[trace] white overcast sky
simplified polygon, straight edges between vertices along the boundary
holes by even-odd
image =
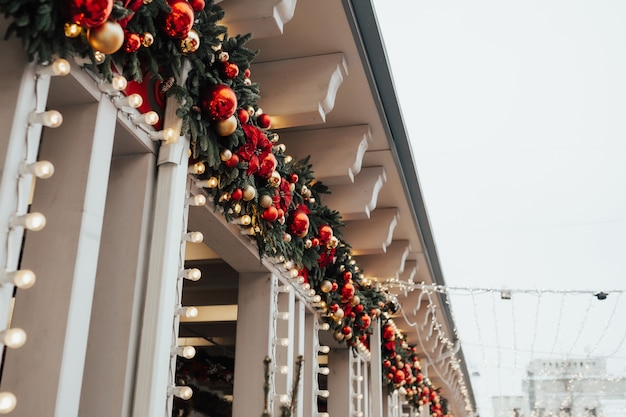
[[[411,143],[446,282],[449,286],[535,289],[626,289],[626,2],[619,0],[568,1],[564,0],[374,0]],[[531,353],[536,357],[580,357],[589,354],[610,357],[609,372],[626,373],[626,295],[611,294],[603,303],[587,295],[516,295],[507,303],[495,294],[452,296],[452,305],[469,368],[482,374],[472,380],[479,402],[481,417],[492,417],[488,396],[521,393],[521,379],[509,378],[513,371],[521,377]]]

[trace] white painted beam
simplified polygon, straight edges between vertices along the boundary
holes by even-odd
[[[372,139],[369,126],[365,125],[309,130],[303,131],[288,131],[280,134],[280,141],[286,145],[287,149],[286,153],[299,160],[310,155],[310,162],[314,168],[317,179],[328,185],[353,183],[356,175],[360,172],[364,155]]]
[[[47,227],[36,234],[28,233],[24,247],[23,263],[40,272],[36,286],[18,294],[13,315],[13,325],[27,329],[29,340],[23,348],[7,352],[2,384],[3,388],[14,392],[20,401],[12,416],[53,416],[74,417],[78,415],[80,392],[84,366],[101,234],[113,141],[114,129],[117,111],[109,100],[98,103],[69,106],[59,109],[64,116],[63,126],[45,132],[40,151],[40,158],[54,161],[56,167],[55,174],[34,195],[32,210],[46,213]]]
[[[354,411],[351,393],[353,373],[351,367],[351,363],[349,355],[353,354],[350,348],[343,348],[341,349],[332,349],[328,356],[330,373],[328,376],[328,389],[330,393],[328,400],[328,412],[330,416],[352,416]]]
[[[141,322],[144,281],[147,269],[153,195],[152,196],[155,166],[155,156],[150,154],[113,158],[105,211],[101,246],[98,264],[85,365],[83,388],[81,393],[79,414],[94,417],[131,416],[132,395],[134,390],[134,375]]]
[[[384,167],[369,167],[363,169],[359,175],[355,178],[354,184],[344,185],[339,185],[330,187],[331,194],[324,195],[322,203],[325,204],[332,209],[340,212],[344,220],[366,219],[370,218],[370,214],[376,207],[378,198],[378,194],[386,181],[386,173]]]
[[[240,33],[252,33],[255,39],[281,35],[283,32],[283,26],[292,19],[295,9],[297,0],[225,0],[219,3],[224,9],[226,13],[224,20],[219,23],[228,27],[229,33],[232,35]]]
[[[347,64],[342,53],[330,54],[253,64],[251,68],[253,80],[259,83],[264,92],[258,103],[264,111],[272,116],[272,128],[277,129],[289,127],[313,125],[325,122],[326,114],[333,109],[337,92],[347,74]]]
[[[372,211],[368,220],[355,220],[346,222],[343,232],[343,236],[344,240],[352,245],[352,253],[356,256],[370,254],[378,254],[385,253],[388,246],[392,243],[393,233],[398,223],[399,215],[399,210],[396,208],[379,209]]]

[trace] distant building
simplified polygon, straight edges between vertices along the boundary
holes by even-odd
[[[494,417],[606,417],[623,416],[626,409],[626,377],[612,377],[607,375],[606,360],[599,358],[586,358],[565,360],[553,359],[543,359],[533,360],[528,367],[527,378],[523,383],[524,396],[507,396],[493,397]]]

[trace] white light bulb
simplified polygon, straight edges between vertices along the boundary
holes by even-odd
[[[182,277],[191,281],[197,281],[201,278],[202,274],[200,270],[197,268],[193,268],[189,269],[185,269],[181,275]]]
[[[35,284],[36,277],[33,271],[28,269],[24,269],[11,272],[6,272],[2,280],[2,283],[13,283],[17,287],[21,289],[27,289],[31,287]]]
[[[55,60],[52,64],[44,66],[39,67],[37,71],[37,75],[60,76],[64,76],[69,74],[71,68],[69,62],[64,59],[60,58]]]
[[[135,109],[139,107],[143,104],[143,98],[138,94],[135,93],[124,97],[116,97],[113,102],[118,109],[131,108]]]
[[[289,316],[289,312],[275,312],[274,316],[276,319],[285,320],[289,320],[290,314]]]
[[[319,397],[326,398],[328,398],[330,396],[330,392],[327,390],[317,390],[316,393]]]
[[[131,119],[136,123],[148,125],[152,126],[156,125],[159,121],[159,116],[156,112],[152,111],[148,111],[147,113],[141,114],[135,114],[131,116]]]
[[[176,139],[176,132],[174,129],[170,128],[166,128],[158,132],[152,133],[151,132],[150,136],[152,140],[162,140],[168,142],[174,142]]]
[[[46,223],[46,219],[44,215],[38,212],[34,212],[21,215],[14,216],[11,222],[12,226],[17,227],[23,227],[28,230],[33,231],[39,231],[45,227]]]
[[[49,110],[41,113],[33,112],[29,114],[28,119],[28,124],[39,124],[48,127],[52,128],[56,128],[60,126],[63,121],[63,117],[61,113],[55,110]]]
[[[205,172],[206,168],[204,163],[202,162],[197,162],[188,167],[188,172],[192,174],[198,174],[196,175],[202,174]]]
[[[280,404],[285,405],[289,404],[290,400],[288,395],[284,394],[281,394],[278,398]]]
[[[195,347],[191,346],[186,346],[182,347],[177,347],[172,351],[172,355],[177,355],[187,359],[191,359],[195,356],[196,352],[196,351]]]
[[[126,89],[128,83],[125,77],[121,75],[117,75],[112,78],[111,85],[112,86],[114,90],[121,91]]]
[[[201,232],[195,231],[197,232],[190,232],[183,235],[184,240],[188,241],[192,243],[201,243],[203,240],[203,235]]]
[[[276,372],[282,375],[287,375],[289,371],[289,367],[285,365],[283,366],[279,366],[275,367]]]
[[[17,404],[17,400],[14,394],[10,392],[0,392],[0,414],[7,414],[12,412],[15,408]]]
[[[319,346],[318,348],[318,352],[325,354],[328,354],[330,351],[330,347],[328,346]]]
[[[314,303],[319,303],[321,300],[321,296],[319,295],[314,295],[312,299]]]
[[[32,175],[42,179],[46,179],[51,177],[54,173],[54,166],[51,162],[47,161],[38,161],[33,163],[27,164],[25,163],[20,166],[20,175]]]
[[[330,329],[330,327],[329,323],[324,323],[320,324],[320,329],[324,331],[326,331]]]
[[[190,387],[186,386],[170,386],[168,389],[168,394],[171,395],[175,396],[184,400],[187,400],[191,398],[193,394],[193,390]]]
[[[294,268],[295,269],[291,269],[289,272],[291,278],[297,278],[299,274],[299,272],[298,270]]]
[[[20,328],[11,328],[0,332],[0,338],[2,339],[2,343],[8,347],[14,349],[22,347],[25,343],[27,338],[26,333]]]
[[[198,317],[199,312],[197,308],[195,307],[192,306],[188,307],[179,307],[175,313],[186,318],[194,318]]]
[[[317,369],[317,373],[324,375],[329,375],[330,371],[328,367],[318,367]]]
[[[205,205],[207,200],[205,196],[201,194],[200,194],[190,197],[186,200],[187,205],[193,206],[200,207]]]
[[[275,344],[280,346],[285,347],[289,346],[289,339],[287,338],[277,338],[273,340]]]

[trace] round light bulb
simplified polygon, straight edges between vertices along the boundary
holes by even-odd
[[[289,367],[285,365],[283,366],[278,366],[276,369],[277,372],[283,375],[287,375],[289,371]]]
[[[17,400],[14,394],[10,392],[0,392],[0,414],[7,414],[12,412],[15,408],[17,404]]]
[[[199,312],[197,308],[195,307],[185,307],[184,309],[183,307],[182,315],[186,318],[194,318],[198,317]]]
[[[196,352],[196,351],[195,347],[191,346],[186,346],[182,349],[182,353],[181,356],[187,359],[191,359],[195,356]]]
[[[130,107],[135,108],[136,108],[140,107],[143,103],[143,99],[140,94],[135,93],[128,96],[128,103]]]
[[[28,174],[33,175],[39,178],[44,179],[50,178],[54,173],[54,166],[51,162],[47,161],[39,161],[34,163],[23,165],[19,172],[22,174]]]
[[[201,278],[202,274],[199,268],[192,268],[191,269],[185,270],[185,272],[184,277],[189,280],[192,281],[197,281]]]
[[[320,353],[327,354],[330,352],[330,347],[328,346],[319,346],[318,350]]]
[[[59,58],[53,62],[52,67],[55,75],[59,76],[63,76],[68,75],[71,69],[69,62],[65,59]]]
[[[329,323],[323,323],[320,325],[320,329],[324,331],[326,331],[330,329],[330,327]]]
[[[27,289],[31,287],[35,284],[36,280],[36,276],[32,270],[26,269],[14,271],[12,272],[6,273],[5,277],[4,282],[11,282],[17,287],[21,289]]]
[[[149,111],[143,115],[145,123],[152,126],[157,124],[159,121],[159,115],[154,111]]]
[[[188,400],[192,397],[193,393],[193,391],[190,387],[186,386],[176,386],[170,388],[170,394],[175,396],[184,400]]]
[[[197,162],[190,167],[189,168],[189,173],[198,174],[196,175],[202,174],[205,172],[206,168],[204,163],[202,162]]]
[[[328,367],[318,367],[317,372],[318,373],[324,375],[329,375],[330,371]]]
[[[281,394],[278,399],[279,399],[280,404],[287,405],[285,404],[289,404],[290,400],[288,395],[284,394]]]
[[[317,395],[320,397],[324,398],[328,398],[330,396],[330,392],[327,390],[317,390]]]
[[[22,347],[25,343],[27,338],[25,331],[20,328],[11,328],[0,332],[0,336],[2,339],[3,344],[10,348],[14,349]]]
[[[194,197],[194,202],[195,206],[204,206],[206,203],[206,197],[203,195],[199,194],[195,196]]]
[[[185,236],[185,239],[193,243],[201,243],[203,240],[203,234],[200,232],[196,231],[196,232],[187,233]]]
[[[280,339],[275,339],[275,344],[280,346],[285,347],[289,346],[289,339],[285,338],[278,338]]]
[[[121,75],[118,75],[113,77],[111,83],[112,87],[116,90],[121,91],[126,89],[128,83],[125,77]]]
[[[163,130],[163,134],[164,140],[170,142],[175,140],[176,138],[176,132],[174,129],[170,128],[167,128]]]
[[[17,216],[13,219],[12,224],[14,226],[19,226],[23,227],[28,230],[34,231],[38,231],[44,228],[46,224],[46,219],[44,215],[38,212],[34,212],[21,215]]]
[[[218,186],[218,181],[216,177],[210,177],[208,180],[208,188],[214,188]]]
[[[248,215],[245,215],[241,216],[241,224],[243,225],[247,225],[251,224],[251,217]]]
[[[290,314],[289,316],[289,312],[276,312],[275,315],[276,319],[283,320],[289,320]]]

